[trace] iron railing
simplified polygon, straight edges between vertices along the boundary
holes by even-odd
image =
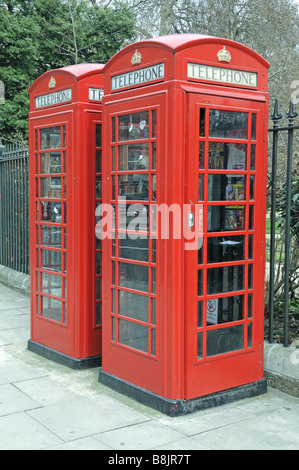
[[[21,144],[11,144],[7,146],[3,146],[0,141],[0,246],[0,264],[17,271],[27,274],[29,274],[29,171],[29,157],[28,148]]]
[[[292,184],[294,176],[292,172],[294,151],[294,132],[299,129],[299,125],[295,125],[295,119],[298,115],[294,108],[292,100],[287,115],[288,125],[280,127],[278,125],[283,116],[279,111],[278,102],[276,99],[273,113],[270,117],[273,122],[273,128],[268,131],[272,133],[273,138],[272,143],[272,170],[270,186],[271,197],[270,208],[270,220],[269,283],[269,319],[268,340],[271,344],[274,340],[273,336],[275,315],[278,315],[277,300],[278,296],[283,299],[283,306],[282,310],[283,318],[283,343],[285,347],[289,346],[289,321],[290,291],[294,288],[290,285],[295,279],[299,277],[297,260],[290,273],[290,262],[292,255],[291,251],[295,244],[299,244],[299,238],[294,231],[294,213],[292,188]],[[277,170],[279,165],[278,158],[279,154],[284,155],[282,160],[286,160],[286,165],[281,172],[285,172],[285,179],[278,189],[277,174]],[[287,149],[285,154],[284,150],[281,151],[280,140],[285,136],[284,132],[288,134],[285,143]],[[277,198],[279,195],[279,208],[277,208]],[[299,204],[299,199],[296,198],[296,205]],[[279,251],[277,248],[277,241],[280,246]]]

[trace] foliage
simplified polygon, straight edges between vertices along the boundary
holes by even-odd
[[[134,39],[134,16],[125,3],[117,2],[112,6],[107,5],[103,2],[95,2],[83,0],[0,0],[0,80],[5,84],[5,102],[0,107],[0,139],[26,140],[28,131],[29,96],[27,91],[33,81],[46,71],[68,65],[85,62],[106,63],[123,45],[125,41]]]

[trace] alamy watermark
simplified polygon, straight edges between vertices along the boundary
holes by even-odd
[[[5,103],[5,87],[4,83],[0,80],[0,105]]]
[[[168,204],[152,204],[146,205],[139,203],[128,204],[126,198],[120,197],[116,204],[100,204],[96,209],[96,217],[99,219],[96,225],[95,232],[98,239],[116,239],[116,232],[119,239],[124,239],[129,238],[133,240],[142,239],[149,237],[155,239],[184,239],[184,250],[197,250],[202,247],[203,223],[203,204],[185,204],[182,206],[178,204],[166,205]]]

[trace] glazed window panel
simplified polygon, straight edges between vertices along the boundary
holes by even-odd
[[[61,184],[61,178],[59,177],[43,177],[45,178],[41,178],[41,198],[57,199],[61,199],[62,195]]]
[[[149,170],[149,143],[140,143],[136,144],[123,145],[119,147],[119,171],[130,171]]]
[[[211,169],[219,170],[223,169],[241,171],[246,170],[247,154],[247,144],[240,143],[222,142],[209,142],[208,161],[208,168]]]
[[[118,117],[118,137],[119,141],[138,140],[147,139],[149,136],[149,111],[145,111],[124,115]]]
[[[238,325],[234,326],[223,328],[207,331],[207,357],[214,356],[235,351],[244,349],[244,325]]]
[[[208,201],[242,201],[246,199],[246,189],[245,185],[246,177],[243,175],[235,175],[213,174],[208,175]]]
[[[44,246],[59,248],[63,247],[62,246],[62,229],[61,227],[53,226],[41,226],[41,244]]]
[[[40,146],[41,150],[50,149],[57,149],[61,148],[61,127],[59,126],[53,126],[53,127],[42,129],[40,131]]]
[[[41,173],[44,174],[60,174],[61,172],[61,153],[59,152],[45,152],[47,153],[43,153],[40,155],[41,163]]]
[[[123,196],[130,200],[149,200],[149,174],[130,174],[128,175],[123,175],[119,177],[119,196]]]
[[[147,296],[125,291],[119,291],[119,313],[120,315],[128,317],[145,322],[148,322],[148,310],[149,306],[148,304],[149,300]]]
[[[119,343],[127,346],[134,349],[144,352],[148,353],[148,329],[147,327],[127,320],[119,319]]]
[[[242,290],[244,289],[244,265],[233,265],[229,266],[214,268],[207,268],[207,291],[208,295],[213,294],[220,294],[226,292],[230,292]]]
[[[119,262],[119,286],[141,291],[148,292],[149,287],[148,282],[148,266],[140,265],[129,263]]]
[[[149,258],[149,241],[147,237],[145,238],[137,237],[139,238],[133,239],[129,234],[125,237],[127,238],[119,239],[119,257],[129,259],[141,261],[148,262]]]
[[[220,110],[216,109],[217,110],[209,110],[209,137],[226,138],[237,139],[242,140],[246,140],[248,136],[248,113],[237,112],[233,111]]]
[[[236,236],[226,237],[222,236],[220,237],[209,237],[207,240],[207,262],[210,263],[229,262],[243,260],[245,257],[245,236]]]

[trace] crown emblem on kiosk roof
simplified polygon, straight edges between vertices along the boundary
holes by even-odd
[[[52,76],[49,81],[48,88],[49,86],[49,89],[55,88],[56,85],[56,81],[54,77]]]
[[[222,49],[217,53],[218,60],[221,61],[226,62],[230,62],[231,60],[231,55],[229,51],[227,50],[226,49],[224,45]]]
[[[142,59],[142,57],[141,53],[137,51],[137,48],[131,59],[131,64],[133,65],[140,64]]]

